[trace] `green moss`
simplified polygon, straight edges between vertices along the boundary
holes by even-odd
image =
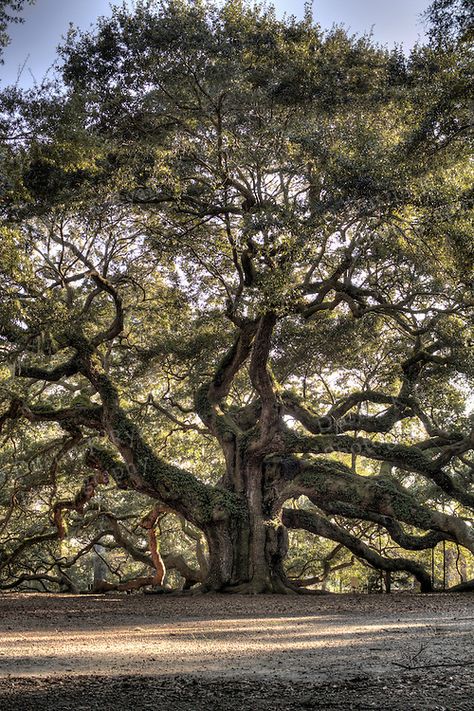
[[[203,421],[208,421],[212,419],[213,413],[213,409],[208,396],[209,384],[207,383],[203,385],[196,391],[194,399],[195,407],[197,412]]]
[[[205,485],[184,469],[166,462],[156,455],[147,444],[143,442],[134,424],[119,412],[113,423],[114,432],[119,442],[131,450],[138,474],[163,501],[179,510],[193,512],[194,518],[202,524],[207,522],[232,518],[247,515],[245,504],[236,494]]]
[[[349,506],[354,505],[361,509],[372,510],[380,514],[390,516],[408,523],[412,523],[420,528],[432,528],[432,517],[430,511],[417,503],[415,499],[395,480],[387,475],[375,477],[359,477],[341,463],[334,461],[321,459],[298,474],[296,482],[303,489],[310,490],[315,499],[325,500],[329,502],[345,503]]]
[[[112,455],[110,451],[103,447],[94,444],[90,451],[90,456],[99,460],[102,466],[112,477],[120,488],[124,489],[128,489],[132,488],[131,483],[130,476],[126,465],[119,461]]]
[[[232,441],[237,434],[239,434],[239,429],[235,423],[230,415],[225,414],[221,415],[215,415],[215,425],[218,433],[221,438],[225,441]]]
[[[215,410],[210,401],[208,396],[209,384],[205,384],[197,390],[194,398],[196,411],[205,424],[213,424],[217,430],[217,434],[222,441],[232,441],[236,434],[239,434],[240,430],[230,415],[224,413],[220,414]]]
[[[255,426],[243,433],[239,434],[237,441],[238,450],[241,456],[245,454],[251,446],[252,442],[258,439],[259,433],[258,426]]]

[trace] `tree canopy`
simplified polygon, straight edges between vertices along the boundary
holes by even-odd
[[[1,373],[1,578],[6,588],[37,579],[72,588],[70,570],[98,543],[125,551],[137,565],[131,585],[162,584],[165,564],[205,590],[288,592],[303,590],[310,564],[295,575],[303,531],[317,537],[327,573],[342,551],[376,569],[413,574],[425,591],[432,587],[426,556],[440,541],[456,547],[469,570],[474,550],[474,437],[471,394],[474,375],[474,242],[472,236],[472,126],[469,69],[472,57],[463,31],[448,42],[416,47],[408,58],[337,28],[325,33],[310,17],[278,19],[272,9],[232,0],[221,6],[172,0],[116,9],[89,33],[71,31],[61,50],[61,83],[22,96],[8,90],[2,97],[3,146],[0,337]],[[170,522],[166,557],[158,553],[156,528]]]

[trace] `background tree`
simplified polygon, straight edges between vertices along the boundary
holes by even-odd
[[[329,540],[371,566],[387,572],[409,571],[426,591],[432,587],[428,570],[411,552],[429,550],[444,540],[474,552],[473,429],[468,395],[473,381],[473,244],[468,211],[472,201],[464,55],[456,45],[416,48],[409,60],[336,29],[324,36],[310,18],[277,20],[272,10],[229,2],[219,9],[207,4],[167,3],[116,10],[91,33],[71,33],[62,50],[64,93],[27,98],[13,118],[23,133],[9,148],[9,182],[4,201],[1,337],[4,368],[2,425],[7,461],[16,461],[18,441],[43,431],[55,465],[39,469],[39,485],[49,491],[47,537],[64,538],[64,511],[84,512],[98,489],[113,479],[120,490],[142,493],[158,502],[148,530],[153,531],[159,512],[178,517],[206,537],[207,559],[193,575],[204,589],[262,592],[302,591],[305,584],[284,568],[290,530],[302,530]],[[85,466],[91,470],[75,498],[62,502],[57,471],[64,488]],[[373,532],[380,530],[391,545],[381,546]],[[152,544],[150,560],[160,576]],[[24,139],[33,124],[36,137]]]

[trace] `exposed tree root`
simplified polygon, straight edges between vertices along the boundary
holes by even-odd
[[[448,592],[457,592],[461,593],[468,592],[474,592],[474,578],[473,580],[467,581],[459,584],[448,589]]]

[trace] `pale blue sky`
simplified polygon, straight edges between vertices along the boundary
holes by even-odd
[[[110,13],[110,0],[37,0],[35,5],[27,8],[24,14],[26,21],[23,25],[13,25],[10,32],[12,41],[5,53],[5,65],[0,67],[0,84],[15,83],[22,67],[20,85],[29,86],[41,79],[54,60],[56,48],[71,22],[85,30],[98,16]],[[314,19],[327,29],[334,23],[342,23],[353,32],[359,34],[373,29],[374,39],[383,44],[402,43],[408,50],[424,33],[424,27],[419,15],[429,6],[430,0],[314,0],[313,9]],[[302,17],[304,9],[304,0],[275,0],[274,4],[280,13],[286,12]]]

